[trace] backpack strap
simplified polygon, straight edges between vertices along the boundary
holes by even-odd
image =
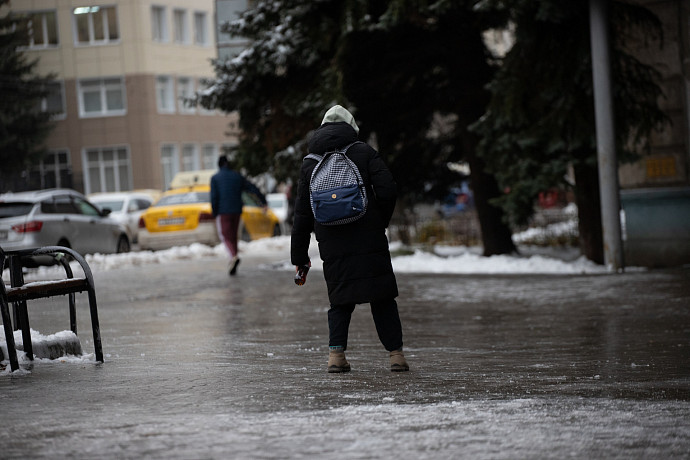
[[[346,155],[348,149],[354,145],[360,143],[364,143],[361,141],[356,141],[349,144],[342,149],[338,149],[325,153],[325,155],[319,155],[314,153],[310,153],[306,156],[305,156],[303,160],[310,159],[320,162],[324,157],[336,152]]]
[[[341,149],[337,149],[331,152],[327,152],[326,155],[327,155],[330,153],[334,153],[336,152],[346,155],[349,148],[356,144],[360,143],[364,143],[361,141],[354,141],[343,148]]]
[[[307,159],[311,159],[316,161],[319,162],[323,159],[323,156],[317,154],[311,153],[308,154],[308,155],[304,157],[303,161]]]
[[[360,143],[364,144],[364,142],[362,141],[357,140],[347,146],[343,150],[344,153],[352,146],[356,144],[360,144]]]

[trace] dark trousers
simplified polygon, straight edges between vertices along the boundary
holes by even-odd
[[[393,351],[402,348],[402,329],[397,306],[395,299],[387,299],[370,302],[371,311],[379,338],[386,350]],[[333,347],[338,346],[346,349],[351,316],[355,308],[355,304],[346,304],[344,305],[332,305],[328,312],[329,334],[329,346]]]
[[[221,214],[216,217],[216,222],[219,235],[229,253],[231,258],[236,256],[238,253],[238,230],[241,214]]]

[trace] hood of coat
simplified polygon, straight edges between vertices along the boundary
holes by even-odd
[[[354,117],[348,110],[343,107],[339,105],[335,105],[328,110],[325,115],[323,119],[322,124],[330,122],[346,122],[351,125],[356,132],[359,133],[359,128],[356,123]]]
[[[315,131],[308,142],[309,152],[321,155],[325,153],[347,145],[358,140],[357,133],[351,125],[346,122],[329,122],[323,124]]]

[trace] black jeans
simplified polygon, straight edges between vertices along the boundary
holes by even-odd
[[[370,302],[371,311],[379,338],[386,350],[393,351],[402,348],[402,329],[397,306],[395,299],[386,299]],[[341,346],[344,351],[347,347],[348,332],[352,313],[355,308],[355,304],[347,304],[343,305],[332,305],[328,312],[329,334],[329,346]]]

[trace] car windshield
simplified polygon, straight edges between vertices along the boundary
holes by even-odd
[[[124,205],[124,200],[113,200],[111,201],[94,201],[92,202],[102,210],[107,208],[114,212],[121,211]]]
[[[242,195],[242,201],[244,206],[255,206],[260,207],[261,203],[258,197],[252,193],[243,190]]]
[[[275,208],[280,208],[284,207],[284,201],[280,199],[272,198],[267,198],[268,204],[270,207]]]
[[[175,194],[162,197],[154,206],[158,207],[162,206],[166,206],[182,204],[205,203],[210,202],[210,192],[200,192],[192,192]]]
[[[5,202],[0,204],[0,218],[13,217],[19,216],[26,215],[30,212],[34,205],[33,203],[15,202]]]

